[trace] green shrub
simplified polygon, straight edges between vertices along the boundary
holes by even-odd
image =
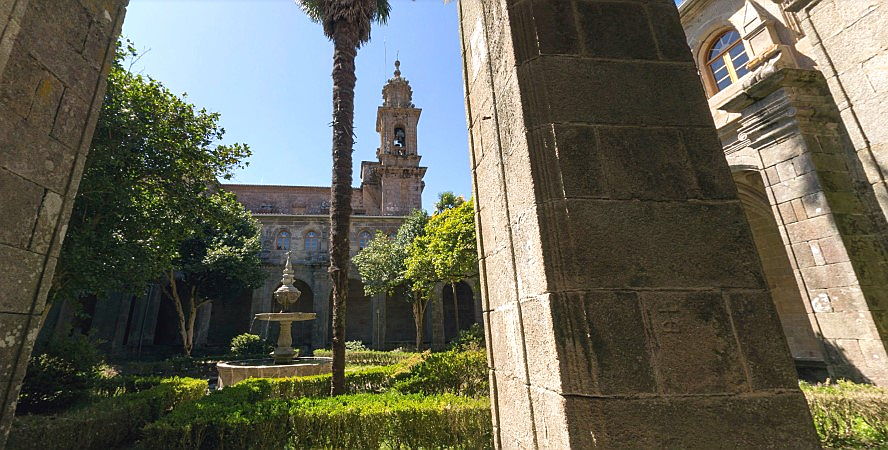
[[[428,396],[387,393],[383,394],[364,394],[323,398],[270,399],[255,403],[241,404],[231,408],[209,411],[186,422],[172,414],[146,427],[144,440],[140,443],[147,448],[253,448],[257,449],[300,448],[339,448],[378,449],[382,447],[401,448],[491,448],[491,426],[489,402],[486,398],[474,399],[450,395]]]
[[[273,347],[271,344],[259,336],[254,334],[245,333],[232,338],[230,345],[230,350],[233,355],[240,356],[266,355],[272,351]]]
[[[840,381],[836,384],[817,385],[813,386],[803,382],[800,385],[808,403],[817,432],[824,447],[846,448],[850,447],[881,448],[888,448],[888,391],[871,385],[857,384],[846,381]]]
[[[90,397],[91,391],[101,379],[100,369],[104,359],[91,341],[86,336],[78,335],[71,337],[50,341],[44,352],[31,357],[25,378],[23,382],[17,408],[17,414],[47,414],[57,412],[67,407],[84,401]]]
[[[427,395],[449,393],[472,397],[487,396],[489,389],[489,383],[486,356],[483,351],[469,351],[465,352],[450,351],[430,354],[420,363],[411,368],[410,371],[399,376],[399,381],[394,385],[394,389],[406,393],[419,393]]]
[[[345,349],[348,351],[365,351],[370,350],[360,341],[355,340],[353,341],[345,341]]]
[[[78,449],[96,449],[115,448],[135,440],[137,432],[145,425],[157,419],[172,408],[182,403],[197,400],[205,395],[207,388],[207,381],[187,378],[163,379],[158,385],[144,390],[102,400],[91,405],[59,415],[49,416],[32,415],[15,418],[8,442],[9,449],[40,449],[55,448]],[[141,383],[148,383],[152,380],[134,381],[134,389]]]
[[[450,344],[450,349],[458,351],[478,351],[485,350],[485,342],[484,331],[480,323],[473,323],[470,328],[464,330],[460,330],[457,336]]]
[[[376,351],[372,350],[354,351],[346,350],[346,362],[351,365],[362,365],[375,366],[396,364],[408,359],[417,357],[418,353],[399,351]],[[321,357],[331,357],[333,353],[329,350],[315,350],[314,356]]]

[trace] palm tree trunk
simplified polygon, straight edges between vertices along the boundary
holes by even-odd
[[[333,167],[331,191],[330,275],[332,280],[333,294],[332,321],[332,395],[344,394],[345,338],[345,320],[348,289],[349,244],[352,186],[353,118],[354,113],[355,59],[357,48],[357,42],[349,36],[349,29],[337,29],[334,34],[333,77]]]

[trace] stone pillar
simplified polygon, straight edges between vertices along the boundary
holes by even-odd
[[[20,385],[39,326],[46,298],[104,93],[106,75],[114,53],[114,42],[123,20],[126,0],[6,0],[0,3],[0,192],[4,193],[0,201],[0,395],[3,403],[0,412],[0,449],[4,446]]]
[[[208,302],[199,307],[196,312],[195,326],[193,340],[193,348],[195,349],[206,346],[208,337],[212,314],[213,304],[212,302]]]
[[[151,284],[144,295],[139,298],[136,303],[127,346],[138,355],[142,352],[143,347],[153,345],[155,332],[157,323],[157,318],[162,298],[162,290],[160,286],[156,284]]]
[[[386,323],[385,319],[386,313],[386,294],[374,295],[370,300],[371,302],[372,325],[373,333],[373,340],[372,344],[374,349],[379,350],[386,350],[386,342],[385,331]]]
[[[312,324],[312,344],[314,349],[322,349],[331,347],[328,339],[330,322],[330,297],[332,288],[330,278],[325,268],[320,267],[314,273],[314,284],[312,287],[314,291],[314,311],[317,315]]]
[[[504,448],[542,447],[563,448],[704,448],[712,446],[754,448],[787,445],[813,449],[819,445],[762,272],[748,227],[672,0],[646,1],[491,0],[459,2],[484,305],[496,446]]]
[[[740,94],[721,108],[728,111],[741,113],[739,135],[746,145],[758,154],[769,200],[779,221],[779,228],[804,298],[812,326],[823,337],[831,376],[881,384],[888,384],[888,355],[885,348],[886,336],[880,334],[879,324],[888,324],[888,271],[886,267],[885,220],[852,145],[824,78],[818,71],[785,68],[772,70],[765,66]]]
[[[427,320],[429,324],[431,348],[434,351],[439,351],[444,349],[445,345],[444,318],[443,300],[442,295],[443,284],[438,283],[433,287],[427,308]]]

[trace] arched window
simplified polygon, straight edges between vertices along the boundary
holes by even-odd
[[[320,240],[317,232],[311,231],[305,233],[304,237],[305,251],[310,254],[314,253],[318,253],[320,245]]]
[[[406,134],[403,128],[397,126],[394,130],[394,138],[393,143],[394,147],[398,147],[403,148],[406,144]]]
[[[742,41],[738,32],[734,30],[729,30],[718,37],[710,48],[707,58],[707,65],[716,87],[717,91],[720,91],[738,80],[739,78],[748,73],[747,64],[749,60]]]
[[[371,233],[367,231],[362,231],[359,235],[359,249],[362,249],[366,247],[372,239],[373,237]]]
[[[285,230],[281,230],[277,235],[275,242],[275,246],[276,250],[289,250],[291,242],[291,236],[290,232]]]

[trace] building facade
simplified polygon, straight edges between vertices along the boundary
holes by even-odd
[[[233,193],[261,224],[262,242],[261,260],[268,275],[262,287],[246,292],[234,292],[199,309],[195,329],[195,346],[227,347],[232,337],[249,331],[273,340],[278,334],[278,324],[252,320],[255,313],[279,311],[272,294],[279,284],[285,253],[290,252],[296,279],[294,285],[303,293],[292,310],[317,313],[316,321],[293,323],[294,342],[303,352],[329,347],[331,338],[332,283],[328,274],[329,220],[330,187],[223,184],[220,188]],[[378,107],[376,129],[380,137],[375,161],[361,162],[361,186],[353,189],[350,245],[353,256],[379,232],[392,237],[411,210],[422,209],[423,178],[427,168],[420,165],[417,131],[421,110],[412,103],[412,87],[401,75],[397,61],[394,76],[382,87],[383,104]],[[43,331],[44,339],[73,331],[98,336],[111,353],[127,353],[157,350],[159,346],[178,347],[180,343],[175,307],[159,287],[154,286],[143,296],[115,294],[99,301],[94,296],[80,299],[81,314],[72,304],[64,303],[53,310]],[[415,345],[415,327],[410,304],[404,295],[367,297],[364,293],[357,269],[352,265],[346,321],[346,338],[380,350]],[[425,320],[425,345],[440,349],[461,330],[481,321],[477,279],[458,283],[455,303],[450,286],[435,286]]]
[[[684,0],[679,7],[680,16],[742,204],[750,223],[765,275],[796,365],[802,374],[848,378],[882,384],[888,383],[888,357],[885,350],[888,333],[888,257],[885,220],[888,207],[884,165],[888,160],[888,129],[884,115],[888,101],[888,6],[878,0]]]

